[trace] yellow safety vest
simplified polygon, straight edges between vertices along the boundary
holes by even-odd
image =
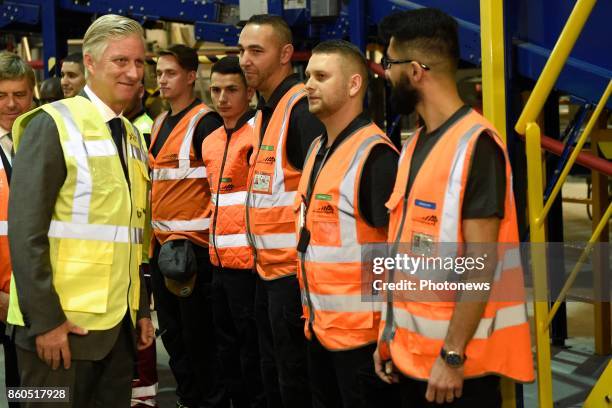
[[[144,134],[151,134],[153,123],[153,119],[146,113],[142,114],[132,121],[132,124],[140,131],[141,135]]]
[[[40,107],[53,118],[58,130],[67,172],[66,180],[58,195],[49,228],[50,258],[54,286],[67,319],[88,330],[107,330],[119,323],[129,307],[134,324],[139,304],[140,279],[139,271],[142,255],[142,246],[147,206],[148,175],[146,150],[138,134],[127,119],[122,120],[127,133],[124,149],[129,175],[129,186],[126,181],[115,143],[107,126],[94,105],[85,97],[77,96]],[[7,322],[17,325],[24,325],[17,297],[19,290],[13,278]],[[37,109],[18,118],[13,127],[14,146],[17,151],[25,127],[38,111]]]
[[[153,123],[153,119],[145,112],[132,121],[132,124],[140,133],[143,145],[143,146],[147,147],[146,142],[144,138],[144,134],[151,134]],[[142,259],[142,263],[147,264],[149,263],[149,253],[150,245],[152,237],[152,232],[151,228],[146,228],[144,234],[143,242]],[[151,213],[150,208],[146,213],[147,217],[146,220],[146,224],[148,227],[151,223]],[[150,205],[150,199],[149,202]]]

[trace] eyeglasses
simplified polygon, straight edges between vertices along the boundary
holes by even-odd
[[[391,59],[386,56],[382,56],[381,64],[384,70],[386,70],[390,69],[392,65],[397,64],[402,64],[416,62],[422,69],[426,70],[430,70],[431,68],[427,65],[411,59],[399,60]]]

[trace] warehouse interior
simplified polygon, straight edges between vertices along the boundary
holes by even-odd
[[[609,220],[612,210],[612,99],[612,36],[608,25],[612,15],[612,2],[601,0],[411,0],[167,0],[0,0],[0,49],[16,52],[35,69],[37,82],[59,75],[62,58],[81,49],[83,35],[89,24],[100,15],[113,13],[127,16],[141,23],[146,32],[145,107],[153,117],[167,108],[160,98],[155,73],[157,52],[171,44],[186,44],[197,49],[200,63],[195,93],[204,101],[209,101],[210,65],[224,56],[238,54],[237,43],[242,24],[253,14],[281,15],[294,32],[294,71],[303,76],[312,48],[320,41],[338,38],[352,42],[365,52],[371,71],[365,110],[398,147],[414,132],[417,118],[398,115],[389,106],[390,89],[380,62],[386,50],[378,39],[377,24],[391,12],[436,6],[455,18],[459,25],[461,64],[457,79],[462,99],[486,116],[503,134],[513,168],[513,183],[522,243],[554,242],[578,249],[577,256],[562,260],[549,259],[532,267],[528,285],[531,300],[528,306],[537,381],[523,385],[509,382],[503,386],[504,407],[612,407],[612,335]],[[157,407],[173,407],[175,385],[162,343],[157,341],[158,376]],[[597,259],[589,255],[593,246],[605,249],[597,252]],[[577,264],[583,249],[587,256]],[[576,279],[580,288],[570,289]]]

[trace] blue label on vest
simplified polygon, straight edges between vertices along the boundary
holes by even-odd
[[[415,201],[415,205],[421,207],[434,210],[435,208],[436,210],[436,204],[431,202],[424,201],[422,200],[416,199]]]

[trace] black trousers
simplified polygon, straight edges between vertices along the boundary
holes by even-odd
[[[398,407],[400,400],[397,385],[388,385],[378,378],[374,370],[373,356],[376,344],[367,345],[356,349],[343,351],[329,351],[322,345],[314,334],[308,344],[308,355],[310,382],[312,390],[313,408],[375,408]]]
[[[177,383],[177,395],[182,402],[189,407],[229,407],[229,402],[218,375],[220,365],[215,341],[212,306],[212,268],[207,249],[193,244],[197,260],[198,272],[193,292],[189,297],[184,298],[176,296],[167,290],[157,262],[160,247],[157,245],[150,263],[154,297],[162,341],[169,355],[169,365]]]
[[[35,352],[16,347],[22,387],[69,387],[70,402],[25,402],[20,405],[25,408],[36,407],[50,408],[61,407],[88,408],[101,407],[129,407],[131,399],[131,388],[135,359],[135,352],[133,336],[133,330],[128,316],[123,321],[114,345],[108,354],[98,361],[84,360],[72,360],[70,368],[66,371],[61,364],[57,370],[52,370]]]
[[[259,341],[263,383],[269,407],[281,407],[290,408],[311,407],[311,396],[308,379],[306,352],[306,340],[304,335],[299,285],[296,276],[291,276],[268,281],[258,277],[256,287],[256,317]]]
[[[434,402],[430,403],[425,399],[425,395],[427,388],[427,382],[410,378],[404,376],[400,376],[400,390],[402,402],[401,408],[471,408],[475,407],[490,408],[494,408],[501,407],[502,401],[500,385],[500,377],[493,375],[478,378],[466,379],[463,384],[462,394],[461,398],[455,400],[451,403],[438,404]]]
[[[5,382],[5,387],[19,387],[20,385],[19,373],[17,363],[16,347],[13,340],[6,332],[6,325],[2,322],[0,322],[0,342],[2,342],[4,354]],[[7,404],[9,408],[19,408],[19,403],[12,402]]]
[[[256,273],[251,270],[222,268],[214,267],[213,278],[213,308],[215,331],[221,365],[221,373],[227,390],[231,399],[233,408],[264,408],[266,404],[261,377],[259,351],[255,315],[255,295]]]

